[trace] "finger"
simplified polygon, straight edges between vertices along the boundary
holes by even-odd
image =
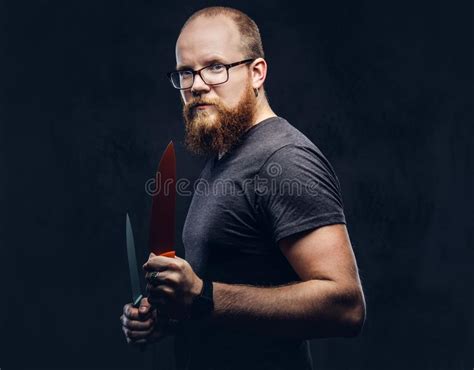
[[[124,307],[124,316],[129,319],[132,320],[136,320],[143,321],[151,317],[151,310],[148,310],[148,311],[144,313],[140,313],[138,308],[135,308],[133,305],[129,304]]]
[[[174,271],[166,270],[159,272],[155,271],[146,273],[145,276],[146,281],[152,285],[156,286],[161,284],[165,284],[171,286],[176,286],[178,283],[179,278],[179,274]]]
[[[159,270],[160,269],[162,270],[166,268],[167,263],[165,259],[165,257],[153,255],[152,257],[151,254],[149,258],[147,261],[143,266],[146,272],[147,271]]]
[[[138,308],[139,315],[143,318],[144,317],[148,317],[150,313],[150,310],[152,310],[151,304],[149,302],[146,296],[140,301],[140,304]]]
[[[150,305],[148,301],[147,297],[143,297],[140,302],[140,306],[138,307],[148,307],[149,309]]]
[[[123,314],[128,315],[129,315],[133,308],[134,308],[132,304],[130,303],[126,304],[125,304],[123,308]]]
[[[174,258],[177,260],[182,262],[186,262],[186,260],[182,258],[177,255],[176,254]]]
[[[154,341],[154,338],[151,336],[154,334],[150,334],[148,337],[144,338],[136,339],[132,339],[128,337],[125,337],[128,344],[132,346],[138,346],[136,345],[144,346],[151,342],[152,341]]]
[[[145,280],[149,283],[153,285],[158,285],[164,281],[164,277],[165,271],[157,272],[159,271],[154,271],[150,272],[147,272],[145,275]]]
[[[126,327],[122,327],[122,330],[126,337],[132,341],[136,341],[141,339],[145,339],[153,332],[153,328],[146,330],[131,330]]]
[[[147,284],[146,289],[150,299],[160,297],[158,298],[168,299],[173,298],[175,295],[175,289],[172,287],[165,285],[160,285],[156,286],[149,284]]]
[[[162,256],[155,256],[155,257],[148,258],[150,259],[143,265],[143,269],[146,271],[162,271],[168,269],[173,269],[176,263],[176,262],[175,258],[173,258]]]
[[[134,347],[136,347],[144,345],[148,343],[149,342],[148,339],[144,339],[136,340],[135,341],[128,338],[126,338],[128,344]]]
[[[144,321],[131,320],[125,317],[121,320],[123,326],[128,329],[134,331],[145,331],[149,330],[154,327],[156,321],[152,318],[150,318]]]
[[[133,304],[129,303],[130,304],[126,304],[123,309],[123,313],[126,317],[131,318],[135,318],[138,316],[138,312],[137,308],[134,307]]]

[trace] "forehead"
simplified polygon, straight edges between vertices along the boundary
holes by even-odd
[[[243,55],[240,46],[240,35],[237,27],[231,19],[223,16],[216,16],[214,17],[200,17],[192,21],[184,28],[177,41],[176,46],[176,56],[177,68],[184,67],[190,67],[195,68],[202,66],[206,63],[215,59],[220,59],[224,62],[234,61]]]

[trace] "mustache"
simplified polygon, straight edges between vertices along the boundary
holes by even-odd
[[[189,109],[192,109],[199,105],[217,105],[213,102],[209,101],[198,100],[200,101],[194,101],[190,103],[189,103],[185,106]]]

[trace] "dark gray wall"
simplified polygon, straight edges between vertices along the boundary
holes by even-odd
[[[472,129],[472,8],[430,1],[407,4],[380,2],[324,2],[311,6],[304,2],[239,1],[218,3],[240,8],[254,18],[260,27],[269,66],[267,89],[273,109],[313,140],[331,161],[341,181],[349,229],[369,307],[364,333],[356,339],[328,339],[313,342],[314,358],[317,369],[472,369],[473,336],[472,303]],[[178,176],[195,180],[203,161],[184,151],[179,98],[164,76],[174,65],[174,45],[180,26],[193,11],[211,3],[190,1],[162,4],[155,2],[14,1],[0,3],[0,97],[0,265],[0,367],[6,370],[14,368],[143,368],[148,360],[126,346],[118,323],[122,305],[131,299],[124,242],[124,214],[129,211],[144,258],[150,200],[143,187],[151,176],[166,145],[172,138],[177,146]],[[160,369],[172,368],[169,341],[159,346]],[[177,223],[180,236],[190,197],[180,197]]]

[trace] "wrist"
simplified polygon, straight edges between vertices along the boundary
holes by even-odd
[[[201,292],[194,298],[191,306],[190,319],[202,319],[207,317],[211,315],[214,310],[213,289],[213,281],[206,279],[202,280]]]
[[[193,299],[193,301],[197,297],[201,295],[204,287],[204,282],[201,278],[197,277],[198,281],[197,282],[192,289],[191,292]]]

